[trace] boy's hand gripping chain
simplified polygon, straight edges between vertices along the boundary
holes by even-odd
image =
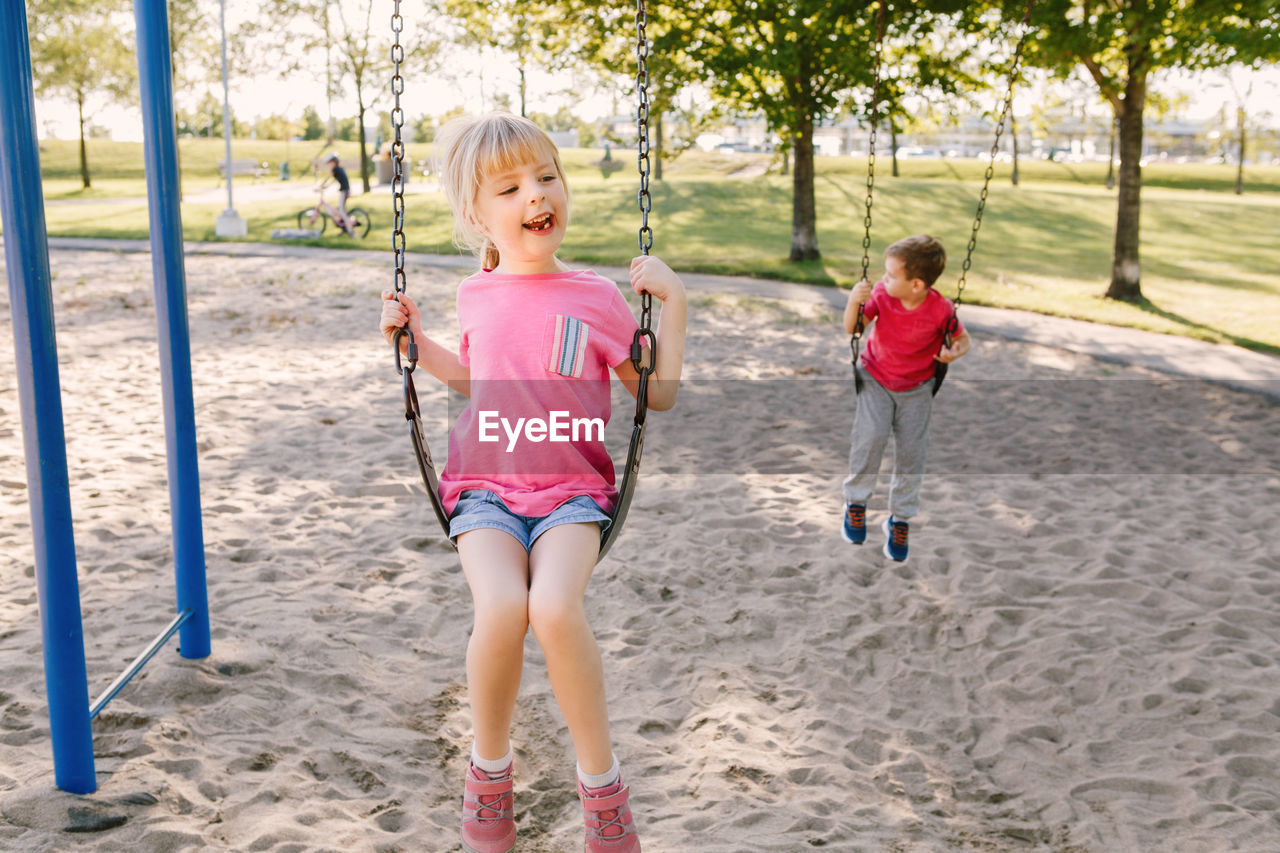
[[[404,213],[404,150],[403,133],[404,113],[399,99],[404,90],[404,79],[401,73],[404,51],[400,38],[403,26],[399,0],[395,0],[391,24],[394,37],[391,53],[393,72],[391,87],[394,101],[391,117],[394,134],[392,153],[394,166],[393,189],[394,222],[392,240],[395,257],[395,271],[394,286],[397,300],[406,291]],[[439,482],[422,428],[420,408],[412,376],[418,362],[418,346],[407,324],[394,335],[393,344],[397,372],[403,376],[405,416],[410,425],[410,435],[424,486],[447,541],[449,528],[448,517],[439,494]],[[407,365],[401,362],[400,342],[407,337]]]

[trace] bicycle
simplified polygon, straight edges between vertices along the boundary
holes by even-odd
[[[340,211],[325,201],[322,189],[316,189],[320,196],[319,202],[314,206],[304,209],[297,214],[297,223],[300,230],[314,229],[318,220],[319,224],[318,229],[322,235],[325,231],[329,220],[351,236],[363,239],[371,228],[371,221],[366,211],[359,207],[350,208],[346,212],[346,221],[345,226]]]

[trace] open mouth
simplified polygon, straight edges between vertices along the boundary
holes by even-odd
[[[548,231],[553,228],[553,215],[548,212],[523,223],[523,228],[536,233]]]

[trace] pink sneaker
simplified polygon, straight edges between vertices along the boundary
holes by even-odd
[[[583,805],[585,828],[585,853],[640,853],[641,848],[629,804],[629,790],[620,779],[614,785],[599,789],[587,789],[579,782],[579,795]]]
[[[508,853],[514,848],[516,835],[514,816],[513,781],[510,768],[504,776],[495,779],[469,763],[465,781],[461,830],[463,850],[467,853]]]

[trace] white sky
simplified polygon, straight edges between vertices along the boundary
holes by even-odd
[[[518,108],[518,75],[512,63],[501,55],[456,49],[442,73],[406,76],[406,91],[402,99],[408,121],[425,114],[439,115],[460,105],[473,112],[493,107],[494,93],[509,95],[513,108]],[[231,79],[231,112],[241,121],[283,113],[297,121],[306,105],[315,106],[324,118],[327,112],[323,77],[314,72],[284,80],[267,77]],[[530,111],[552,112],[567,104],[579,117],[589,120],[614,113],[614,94],[583,92],[583,84],[568,75],[551,75],[532,68],[526,87]],[[1195,76],[1163,74],[1156,78],[1153,89],[1166,94],[1184,93],[1188,100],[1177,116],[1196,122],[1214,116],[1226,102],[1234,105],[1235,98],[1222,71]],[[1272,127],[1280,126],[1280,66],[1273,65],[1256,72],[1234,72],[1236,87],[1242,93],[1252,83],[1248,106],[1251,119]],[[75,107],[53,100],[38,100],[36,106],[40,136],[77,137]],[[142,131],[139,109],[107,106],[94,111],[91,121],[108,128],[114,140],[141,141]],[[228,33],[256,7],[246,0],[228,0]],[[355,115],[355,94],[334,99],[333,110],[338,119]],[[1041,91],[1027,91],[1017,100],[1016,111],[1022,116],[1045,94]],[[179,94],[179,107],[190,107],[204,95],[203,91]],[[624,95],[616,107],[629,113],[631,105]],[[390,108],[389,96],[374,105],[381,110]],[[221,85],[205,87],[221,100]],[[375,7],[374,21],[390,19]],[[386,35],[389,50],[391,33],[388,24]]]

